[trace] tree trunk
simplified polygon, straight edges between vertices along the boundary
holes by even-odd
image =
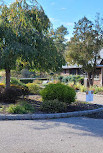
[[[4,70],[6,71],[6,88],[7,90],[10,86],[10,70],[8,69]]]
[[[94,78],[94,73],[88,73],[88,77],[89,87],[92,86],[93,86]]]

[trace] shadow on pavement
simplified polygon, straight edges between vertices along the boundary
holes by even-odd
[[[34,125],[33,123],[32,126],[29,127],[32,128],[36,130],[44,130],[53,128],[57,128],[61,126],[62,128],[65,127],[64,129],[67,128],[75,129],[79,131],[78,133],[72,133],[74,134],[78,134],[82,136],[87,135],[97,137],[103,137],[103,119],[95,119],[83,117],[75,117],[71,118],[64,118],[58,119],[46,120],[42,120],[34,121]],[[63,132],[67,134],[70,132],[66,129],[66,131],[64,130]],[[40,123],[39,126],[35,125],[35,122],[39,122]],[[80,132],[81,130],[81,134]]]

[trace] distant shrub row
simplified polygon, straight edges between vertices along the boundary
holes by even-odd
[[[67,76],[59,76],[58,79],[59,80],[62,82],[66,83],[73,82],[75,83],[80,82],[82,84],[84,84],[84,77],[82,77],[79,75],[71,75]]]

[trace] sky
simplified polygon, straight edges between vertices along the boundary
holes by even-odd
[[[69,33],[66,37],[69,40],[72,36],[74,24],[74,22],[79,22],[77,21],[85,16],[90,20],[94,21],[95,19],[96,13],[100,13],[100,16],[103,17],[103,0],[36,0],[40,3],[44,10],[46,14],[49,18],[53,25],[54,30],[55,29],[60,26],[63,25],[66,27]],[[5,0],[8,4],[14,1],[15,0]]]

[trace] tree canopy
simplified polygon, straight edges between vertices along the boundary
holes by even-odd
[[[65,61],[62,55],[63,54],[58,54],[57,50],[52,39],[53,38],[48,37],[48,34],[47,34],[51,24],[49,20],[42,7],[38,4],[36,0],[31,1],[28,4],[26,0],[17,0],[9,6],[5,5],[1,5],[0,8],[0,69],[5,69],[6,71],[7,77],[6,75],[7,87],[11,86],[10,85],[10,70],[16,68],[17,61],[23,61],[28,62],[31,67],[35,67],[46,71],[51,70],[55,71],[61,68]]]
[[[67,38],[66,40],[65,36],[68,35],[69,31],[68,33],[67,28],[62,25],[61,26],[54,30],[52,28],[51,33],[53,39],[58,52],[64,55],[65,50],[66,46]]]
[[[95,73],[97,62],[99,58],[100,60],[100,51],[102,47],[103,35],[102,37],[103,31],[102,26],[100,22],[99,16],[98,14],[94,23],[85,17],[84,17],[81,19],[76,23],[75,24],[74,29],[73,36],[68,44],[68,48],[66,53],[67,61],[70,63],[75,63],[79,65],[81,65],[85,72],[87,72],[90,85],[92,86]]]

